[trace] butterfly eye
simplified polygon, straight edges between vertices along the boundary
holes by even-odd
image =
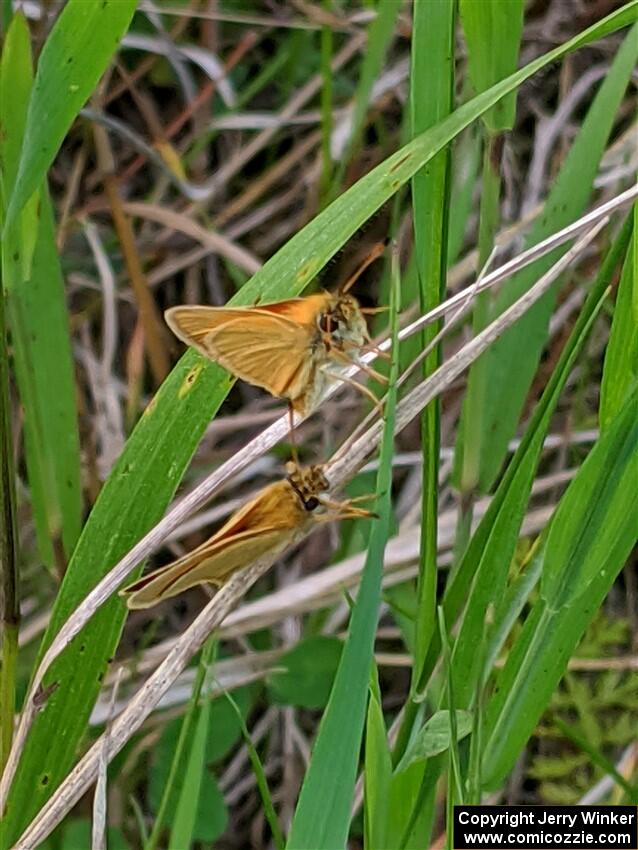
[[[315,497],[312,497],[304,501],[304,506],[306,510],[310,512],[315,510],[320,504],[319,499]]]
[[[333,331],[333,327],[332,314],[328,313],[320,314],[319,321],[319,327],[322,333],[327,335],[331,335]]]

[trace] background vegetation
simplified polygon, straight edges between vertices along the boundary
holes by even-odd
[[[4,0],[0,73],[2,268],[0,331],[2,664],[0,680],[2,847],[108,848],[422,848],[452,844],[448,825],[452,803],[638,802],[638,638],[636,561],[638,458],[638,214],[635,209],[637,4],[551,0],[288,2],[78,0],[13,6]],[[394,339],[390,376],[384,423],[338,454],[372,406],[347,387],[330,397],[296,432],[303,459],[328,466],[350,495],[375,492],[377,519],[321,529],[284,557],[253,587],[250,571],[228,590],[228,616],[203,588],[129,618],[116,590],[124,578],[194,547],[258,487],[281,476],[290,451],[283,406],[176,343],[163,323],[162,310],[177,303],[250,304],[338,286],[379,238],[392,243],[353,290],[365,306],[390,305],[371,322],[375,334]],[[607,202],[610,212],[585,219],[566,241],[561,230]],[[410,334],[398,329],[434,309],[436,318]],[[505,264],[548,239],[532,263]],[[438,304],[462,290],[468,297],[437,313]]]

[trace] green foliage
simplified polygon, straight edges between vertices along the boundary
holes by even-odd
[[[429,718],[410,743],[397,767],[397,772],[402,772],[416,762],[427,760],[448,750],[452,739],[450,710],[439,710]],[[472,716],[469,712],[457,709],[455,718],[457,742],[469,735],[472,729]]]
[[[227,810],[213,771],[213,766],[225,758],[241,739],[241,724],[232,706],[224,696],[211,701],[207,699],[199,709],[195,732],[190,746],[188,767],[179,773],[180,804],[168,806],[166,814],[166,826],[171,828],[171,847],[189,846],[184,841],[184,835],[190,833],[194,841],[213,841],[225,830],[228,818]],[[182,720],[176,719],[167,724],[157,745],[154,749],[148,777],[149,801],[153,812],[157,813],[168,778],[179,736]],[[234,697],[244,718],[251,704],[250,689],[242,688],[235,693]],[[196,808],[190,807],[196,801]]]
[[[314,636],[300,641],[279,659],[276,666],[285,672],[275,672],[269,678],[268,687],[271,697],[275,702],[312,709],[325,708],[328,700],[342,651],[342,643],[338,638],[319,636]]]
[[[29,101],[19,167],[7,214],[7,225],[15,217],[22,214],[23,207],[40,186],[66,134],[79,111],[91,94],[107,66],[122,36],[128,28],[137,4],[137,0],[68,0],[49,35],[40,55],[32,92]]]
[[[513,765],[522,747],[529,737],[564,672],[567,661],[623,565],[635,541],[635,515],[625,509],[634,492],[638,466],[638,394],[634,392],[607,431],[600,437],[562,498],[552,520],[544,549],[540,596],[530,612],[498,678],[496,688],[487,708],[485,742],[483,753],[486,785],[493,788]]]
[[[386,541],[393,530],[391,494],[393,479],[393,422],[398,362],[407,366],[438,329],[435,325],[394,352],[379,472],[376,479],[378,520],[353,523],[341,532],[337,559],[368,546],[361,586],[352,611],[347,641],[316,634],[329,609],[302,621],[305,637],[283,656],[263,691],[267,703],[325,710],[294,816],[288,848],[344,847],[360,826],[350,810],[358,771],[364,771],[364,847],[426,847],[438,821],[447,771],[447,812],[455,800],[475,801],[486,787],[499,787],[531,736],[539,752],[531,769],[547,799],[562,802],[603,775],[631,737],[638,710],[638,694],[628,672],[563,673],[570,656],[624,563],[635,534],[627,509],[636,475],[638,401],[634,353],[638,315],[635,263],[638,241],[627,223],[610,249],[551,374],[485,514],[471,536],[471,506],[462,518],[458,550],[443,598],[441,635],[434,628],[442,578],[437,572],[439,412],[435,403],[423,415],[423,516],[419,582],[390,587],[386,593],[407,649],[414,654],[411,698],[405,697],[396,752],[390,753],[387,726],[398,719],[377,680],[374,649]],[[24,411],[26,465],[40,552],[50,566],[75,550],[53,608],[39,656],[86,593],[164,514],[205,431],[233,383],[225,372],[190,351],[176,365],[130,436],[77,541],[80,524],[79,462],[73,377],[64,294],[45,173],[82,103],[90,96],[133,12],[134,2],[69,0],[43,46],[32,95],[29,32],[18,14],[4,44],[0,80],[0,119],[12,131],[1,135],[3,213],[15,182],[9,225],[3,235],[3,283],[7,288],[17,382]],[[635,1],[516,72],[523,2],[459,2],[469,55],[461,100],[472,84],[478,94],[453,111],[455,3],[414,3],[409,100],[401,117],[408,143],[360,179],[290,239],[248,282],[238,269],[220,267],[238,305],[301,293],[353,234],[394,197],[392,233],[409,221],[406,183],[411,180],[414,245],[402,283],[403,307],[417,300],[425,312],[443,298],[449,262],[458,254],[474,210],[480,141],[475,122],[483,120],[488,138],[514,123],[517,91],[525,80],[576,48],[637,19]],[[167,722],[152,753],[134,769],[140,835],[149,809],[157,824],[145,846],[187,847],[216,841],[230,820],[214,771],[244,738],[264,811],[277,848],[285,844],[264,770],[245,721],[252,703],[249,689],[237,691],[238,710],[230,698],[200,701],[198,693],[209,665],[201,661],[186,717]],[[338,190],[329,155],[332,104],[344,95],[354,95],[354,126],[342,168],[358,153],[373,83],[384,67],[393,38],[404,48],[402,4],[379,0],[355,79],[351,67],[331,79],[329,60],[352,32],[328,29],[327,18],[347,13],[346,5],[318,4],[308,29],[298,24],[267,35],[277,47],[274,58],[255,75],[247,65],[229,69],[235,82],[249,80],[233,109],[211,102],[213,115],[241,110],[259,92],[259,107],[278,109],[268,98],[290,97],[318,71],[317,30],[322,31],[324,177],[310,206]],[[126,614],[119,598],[108,601],[50,670],[44,685],[56,685],[35,719],[11,791],[3,841],[8,849],[78,758],[107,661],[115,652]],[[511,568],[531,499],[544,441],[583,349],[623,255],[625,261],[602,378],[599,441],[558,503],[553,518],[516,571]],[[545,342],[553,294],[484,358],[474,415],[465,417],[458,458],[470,460],[462,478],[463,504],[494,483]],[[552,233],[583,211],[636,60],[635,29],[623,41],[527,243]],[[479,261],[486,259],[500,222],[500,174],[486,172],[492,161],[487,143],[479,215]],[[579,651],[598,658],[625,643],[624,623],[606,620]],[[70,818],[44,846],[49,850],[90,845],[86,821]],[[499,310],[529,287],[560,251],[515,276],[497,298]],[[250,193],[287,145],[276,140],[241,177]],[[209,128],[189,141],[188,163],[220,132]],[[172,85],[174,65],[162,59],[156,82]],[[391,319],[396,335],[398,262],[393,270]],[[119,766],[138,748],[132,742],[110,769],[119,782]],[[435,350],[424,365],[426,375],[438,366],[441,354]],[[570,722],[586,746],[564,734],[563,719]],[[361,479],[351,492],[374,490],[374,481]],[[369,152],[379,162],[388,146],[384,141]],[[502,670],[495,667],[505,645],[511,649]],[[490,316],[477,310],[475,329]],[[231,0],[223,11],[245,11]],[[118,849],[123,836],[114,834],[108,840]],[[389,125],[382,111],[379,134]],[[264,646],[274,645],[264,629]]]
[[[638,720],[638,679],[631,670],[614,670],[611,663],[615,657],[631,652],[630,631],[627,621],[621,618],[611,619],[602,612],[592,622],[575,654],[576,659],[610,659],[610,669],[567,672],[558,689],[552,695],[548,709],[535,733],[538,749],[532,760],[529,775],[540,782],[539,794],[542,800],[549,804],[575,804],[582,795],[605,775],[606,771],[594,762],[586,752],[577,749],[573,743],[566,741],[563,731],[557,724],[557,718],[566,722],[595,748],[615,762],[620,751],[635,739],[635,731]]]

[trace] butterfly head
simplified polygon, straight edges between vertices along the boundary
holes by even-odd
[[[302,503],[304,510],[311,513],[322,505],[319,494],[328,490],[329,486],[320,466],[316,465],[301,467],[291,461],[286,465],[287,477],[288,481]]]
[[[358,302],[351,294],[340,294],[334,298],[319,318],[319,327],[328,346],[335,346],[342,349],[360,348],[365,344],[368,338],[368,333],[365,319]]]

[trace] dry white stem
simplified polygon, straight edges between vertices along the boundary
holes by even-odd
[[[455,309],[469,298],[474,298],[481,293],[514,274],[526,266],[549,253],[559,246],[585,232],[595,224],[623,207],[630,205],[638,196],[638,185],[634,185],[627,190],[606,203],[601,205],[566,227],[523,252],[485,276],[478,287],[471,286],[459,292],[402,330],[399,335],[399,339],[404,339],[447,314],[451,310]],[[388,347],[387,343],[380,345],[382,349]]]
[[[112,725],[106,740],[103,734],[82,758],[48,801],[18,841],[16,846],[23,850],[37,847],[79,799],[96,779],[101,756],[105,752],[109,763],[141,725],[184,668],[190,659],[202,646],[211,632],[217,628],[255,581],[269,569],[276,558],[271,555],[260,559],[250,566],[236,573],[218,592],[187,630],[178,639],[166,659],[149,678]]]
[[[103,291],[102,356],[99,363],[93,352],[87,326],[82,327],[84,347],[83,358],[96,411],[96,429],[99,437],[100,453],[98,460],[100,477],[105,479],[121,451],[125,441],[122,409],[119,401],[117,389],[112,380],[114,363],[118,342],[118,334],[115,279],[111,265],[103,246],[97,229],[91,221],[84,221],[84,231],[95,260]]]
[[[580,254],[608,222],[608,218],[603,218],[583,235],[575,245],[564,254],[562,258],[521,297],[480,333],[398,403],[396,409],[396,432],[400,431],[471,364],[498,338],[538,301],[565,270]],[[384,423],[378,420],[366,433],[350,446],[346,456],[338,453],[336,461],[329,461],[325,466],[324,472],[332,487],[336,488],[353,477],[354,472],[363,465],[366,458],[379,445]]]
[[[261,261],[247,250],[234,242],[231,238],[202,226],[185,213],[179,213],[156,204],[140,202],[126,202],[124,206],[125,211],[133,216],[158,223],[172,230],[180,232],[192,238],[211,251],[230,260],[251,275],[257,272],[261,267]]]
[[[236,573],[217,593],[189,628],[178,639],[165,660],[149,678],[114,723],[107,742],[99,739],[80,761],[43,807],[17,843],[22,850],[34,849],[60,821],[96,778],[102,749],[105,745],[109,760],[113,758],[141,725],[212,631],[219,627],[240,599],[258,578],[270,568],[278,556],[268,555]],[[493,343],[545,294],[553,283],[578,256],[608,222],[606,217],[593,226],[533,287],[446,363],[418,386],[396,406],[395,430],[401,430]],[[350,479],[372,451],[378,446],[382,434],[383,422],[374,424],[351,448],[347,456],[327,464],[325,470],[332,489],[337,489]],[[33,714],[33,700],[29,697],[17,732],[23,739]]]
[[[131,549],[127,555],[97,584],[63,625],[47,650],[33,678],[0,784],[0,811],[3,810],[19,758],[36,711],[34,698],[50,665],[138,564],[152,552],[190,515],[209,500],[223,483],[265,453],[288,433],[290,424],[286,413],[220,467],[189,494]],[[521,255],[531,262],[582,230],[583,222],[598,222],[540,281],[493,323],[397,405],[396,427],[399,431],[430,401],[450,383],[508,327],[516,321],[545,291],[608,221],[607,215],[613,210],[630,203],[638,193],[638,186],[633,188],[588,214],[553,237]],[[335,489],[346,481],[363,462],[381,437],[382,423],[377,423],[357,441],[347,459],[340,459],[328,467],[329,479]],[[466,295],[462,292],[403,330],[399,336],[403,338],[419,330],[426,324],[437,319],[451,309],[455,310]],[[500,280],[522,267],[520,256],[484,278],[480,291]],[[323,400],[335,392],[338,387],[332,384]],[[387,349],[390,343],[388,339],[378,347]],[[303,417],[295,416],[295,425],[303,421]],[[367,361],[375,359],[372,352],[365,357]],[[479,288],[471,287],[472,293],[478,292]]]
[[[112,689],[112,693],[109,705],[107,719],[107,726],[103,737],[103,744],[100,755],[98,767],[98,776],[94,796],[91,850],[106,850],[107,804],[107,772],[108,760],[107,751],[110,734],[110,725],[115,713],[116,701],[122,674],[122,668],[120,668]]]

